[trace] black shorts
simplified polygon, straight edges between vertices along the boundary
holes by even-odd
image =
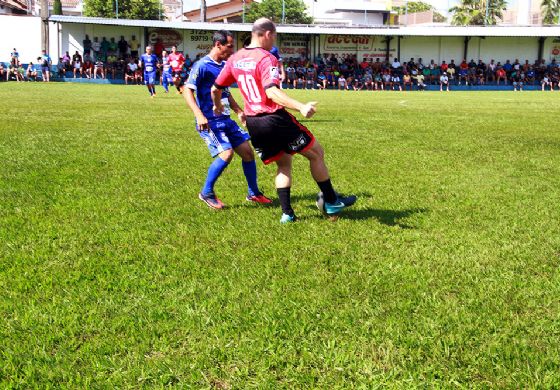
[[[262,114],[255,116],[247,116],[246,120],[249,133],[251,137],[251,142],[262,161],[266,164],[276,161],[285,153],[291,154],[300,153],[310,149],[315,140],[314,136],[307,128],[297,121],[295,117],[285,110],[281,109],[273,113]]]

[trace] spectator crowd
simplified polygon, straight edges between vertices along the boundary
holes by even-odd
[[[426,63],[420,58],[401,63],[398,58],[388,61],[383,61],[379,58],[364,57],[361,63],[355,54],[339,55],[326,53],[317,57],[312,61],[304,56],[287,58],[282,61],[284,87],[298,89],[314,89],[363,90],[423,90],[429,85],[439,86],[440,91],[447,90],[456,85],[476,86],[485,85],[511,85],[514,90],[522,90],[525,85],[540,85],[542,90],[560,89],[560,65],[554,60],[548,63],[544,60],[522,63],[517,59],[503,62],[492,59],[488,63],[463,60],[458,64],[452,59],[439,64],[432,60]],[[41,80],[49,81],[51,76],[95,79],[100,78],[121,79],[128,83],[139,84],[143,83],[143,73],[139,61],[139,52],[140,44],[134,35],[127,41],[123,35],[120,40],[94,37],[92,42],[87,34],[83,42],[83,54],[77,51],[71,55],[68,51],[60,58],[56,67],[52,67],[52,60],[44,50],[37,58],[37,63],[22,64],[19,59],[20,55],[15,48],[10,55],[10,62],[6,66],[0,61],[0,80],[29,81]],[[198,54],[193,60],[185,53],[184,72],[187,76],[193,64],[200,58]],[[159,40],[154,46],[154,53],[161,60],[164,47]]]
[[[285,80],[288,88],[303,89],[374,90],[423,90],[428,85],[436,85],[442,90],[449,90],[449,86],[458,85],[474,86],[487,85],[511,85],[516,90],[522,90],[524,85],[541,85],[542,89],[560,88],[560,66],[554,59],[548,64],[543,60],[532,63],[527,60],[521,64],[519,60],[502,62],[493,60],[487,63],[464,60],[457,64],[453,59],[449,62],[443,61],[439,65],[433,60],[425,64],[421,58],[412,58],[407,62],[402,63],[395,57],[391,63],[377,59],[365,58],[359,63],[356,55],[337,56],[333,54],[322,54],[312,62],[304,58],[288,58],[284,63]]]

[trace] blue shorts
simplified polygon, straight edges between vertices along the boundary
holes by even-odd
[[[201,138],[205,141],[212,156],[213,157],[224,151],[240,146],[243,142],[247,141],[251,138],[248,133],[239,127],[237,123],[228,117],[224,117],[208,121],[209,122],[210,131],[199,131]]]
[[[164,73],[162,77],[162,83],[173,84],[173,78],[171,74],[172,73]]]
[[[146,85],[151,84],[155,84],[156,76],[156,72],[154,71],[152,72],[144,72],[144,82]]]

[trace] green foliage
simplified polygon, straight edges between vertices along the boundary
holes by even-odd
[[[453,14],[451,23],[455,25],[495,25],[499,19],[503,16],[503,12],[507,7],[507,0],[462,0],[460,4],[448,10]],[[487,7],[488,9],[488,17],[486,17]]]
[[[403,15],[407,13],[411,13],[424,12],[432,10],[433,11],[433,21],[436,22],[441,23],[446,21],[446,19],[441,13],[437,12],[433,6],[427,3],[420,1],[413,1],[408,3],[404,6],[394,6],[392,11],[396,11],[399,15]]]
[[[282,22],[282,0],[264,0],[261,2],[252,2],[246,14],[246,22],[253,22],[259,18],[266,17],[278,24]],[[313,18],[307,14],[305,3],[301,0],[285,0],[285,24],[309,24],[313,23]]]
[[[53,15],[63,15],[62,6],[61,0],[54,0],[53,7]]]
[[[541,7],[542,12],[543,16],[543,20],[542,23],[546,25],[558,24],[560,11],[560,0],[542,0]]]
[[[407,5],[401,6],[394,6],[393,9],[395,11],[400,15],[404,15],[406,13],[412,13],[429,11],[434,9],[435,8],[431,5],[427,3],[420,1],[412,1],[407,3]]]
[[[159,20],[161,3],[157,0],[84,0],[84,15],[92,17],[116,18],[115,9],[118,1],[118,17],[124,19],[134,19]]]
[[[334,224],[325,220],[314,205],[317,188],[304,157],[294,156],[294,207],[302,221],[290,226],[279,225],[280,206],[260,207],[244,201],[247,187],[238,155],[216,184],[216,192],[229,208],[215,213],[196,198],[212,159],[194,127],[194,119],[180,95],[160,93],[152,100],[144,87],[61,83],[13,83],[0,87],[0,100],[6,102],[0,113],[0,145],[0,389],[494,389],[556,389],[560,387],[559,315],[560,311],[560,134],[557,93],[523,92],[386,92],[286,91],[301,101],[319,100],[317,116],[302,122],[312,130],[326,150],[326,158],[337,191],[359,194],[358,203]],[[276,169],[258,162],[259,182],[266,194],[276,199],[273,183]]]

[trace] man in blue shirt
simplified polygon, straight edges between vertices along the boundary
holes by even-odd
[[[50,67],[52,63],[50,56],[46,53],[46,50],[42,50],[42,53],[40,58],[41,64],[42,78],[44,82],[49,82],[50,80]]]
[[[152,50],[151,46],[146,46],[146,53],[140,57],[140,65],[144,70],[144,82],[147,87],[151,97],[155,97],[156,93],[155,88],[156,72],[158,64],[158,60],[156,55],[152,54]]]
[[[161,82],[165,90],[165,94],[169,92],[169,85],[172,85],[173,83],[172,68],[166,51],[164,50],[162,53],[162,59]]]
[[[229,116],[230,108],[237,114],[241,122],[245,124],[245,117],[242,110],[235,101],[227,89],[222,93],[222,103],[226,108],[221,115],[215,115],[213,111],[213,104],[211,96],[211,88],[228,58],[232,55],[234,46],[232,32],[221,30],[213,34],[213,46],[209,54],[198,61],[194,64],[186,83],[183,95],[188,105],[195,115],[197,132],[206,143],[211,154],[215,158],[209,168],[206,180],[203,188],[198,197],[213,209],[222,209],[225,205],[215,196],[214,185],[219,177],[232,160],[234,151],[241,157],[243,170],[248,184],[248,193],[246,200],[251,202],[267,204],[272,202],[259,189],[257,182],[257,170],[253,151],[248,141],[250,137],[248,133],[241,129]]]

